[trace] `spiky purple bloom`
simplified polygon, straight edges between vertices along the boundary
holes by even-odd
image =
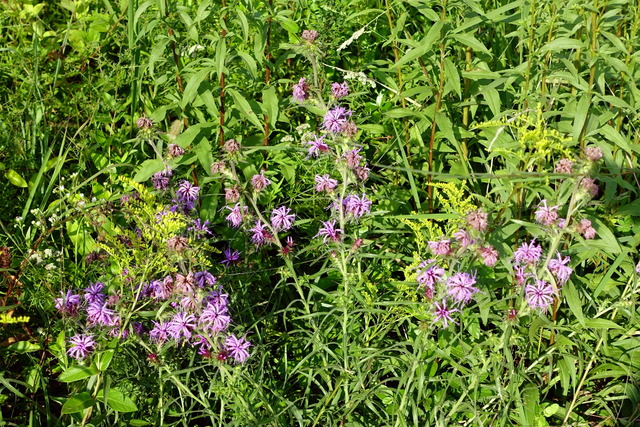
[[[454,232],[453,236],[460,244],[462,248],[466,248],[468,246],[474,243],[474,242],[470,235],[466,230],[460,229],[455,233]]]
[[[309,43],[313,43],[319,35],[318,31],[314,30],[303,30],[301,37]]]
[[[77,360],[83,359],[89,356],[95,349],[96,343],[92,335],[86,334],[78,334],[69,339],[69,343],[73,345],[66,351],[69,355]]]
[[[546,199],[543,199],[540,204],[538,208],[535,212],[536,221],[540,224],[546,226],[552,225],[557,221],[558,217],[557,208],[558,210],[559,206],[547,206],[547,202]]]
[[[247,206],[242,206],[238,203],[232,208],[225,206],[225,208],[231,211],[226,217],[225,219],[232,224],[233,228],[238,228],[242,224],[243,218],[243,213],[246,213],[247,209]]]
[[[281,207],[274,209],[271,215],[271,223],[276,231],[285,231],[289,230],[292,226],[295,219],[295,214],[290,214],[291,209],[285,206],[281,206]]]
[[[157,172],[153,175],[151,179],[153,185],[156,190],[166,190],[168,187],[170,182],[170,178],[172,175],[172,171],[169,169],[165,169],[167,170]]]
[[[336,82],[332,83],[331,88],[332,94],[335,99],[339,99],[345,97],[349,95],[349,87],[347,83],[346,82],[340,83],[342,84]]]
[[[223,292],[223,288],[220,284],[218,290],[211,291],[206,295],[204,299],[205,303],[214,305],[219,306],[226,309],[228,303],[228,299],[229,295]]]
[[[196,272],[194,276],[195,277],[195,281],[198,285],[199,287],[203,288],[206,286],[212,286],[216,284],[217,282],[216,278],[209,272],[207,271],[202,271],[200,272]]]
[[[254,227],[249,230],[252,234],[251,239],[256,246],[260,246],[269,242],[273,238],[269,231],[266,225],[261,220],[257,220]]]
[[[85,288],[85,293],[84,297],[88,304],[91,304],[97,302],[104,303],[106,296],[102,292],[105,285],[101,282],[95,282],[97,283],[90,284],[89,287]]]
[[[586,240],[592,239],[596,236],[597,232],[596,232],[595,228],[592,227],[592,224],[590,220],[586,219],[582,219],[577,227],[577,231],[582,234]]]
[[[264,176],[265,170],[261,170],[260,174],[257,174],[252,177],[251,182],[252,186],[255,191],[259,191],[271,184],[270,180]]]
[[[434,307],[433,312],[435,316],[434,321],[442,321],[445,328],[449,326],[449,322],[456,323],[451,316],[452,313],[459,311],[459,310],[455,308],[451,309],[447,307],[447,303],[444,298],[440,303],[434,301]]]
[[[533,239],[529,244],[523,243],[514,253],[514,258],[516,263],[521,264],[535,264],[540,258],[542,254],[542,250],[541,246],[536,244],[535,239]]]
[[[225,189],[225,200],[230,203],[236,203],[240,198],[240,190],[238,186],[234,184],[234,186],[226,188]]]
[[[328,221],[322,221],[323,227],[321,227],[315,237],[322,236],[323,238],[323,242],[327,243],[327,238],[334,242],[337,242],[341,240],[341,234],[344,230],[337,228],[335,228],[336,224],[336,220],[332,220]]]
[[[107,304],[99,302],[94,302],[87,307],[87,320],[89,324],[107,326],[112,326],[119,320],[117,317],[115,312],[107,307]]]
[[[190,345],[198,347],[198,354],[206,358],[211,357],[211,344],[205,336],[201,335],[197,335]]]
[[[215,333],[223,332],[227,329],[231,322],[231,318],[228,313],[226,306],[209,303],[202,311],[199,322],[203,326],[205,330]]]
[[[556,163],[554,167],[554,171],[557,173],[570,174],[572,173],[573,162],[569,159],[567,158],[563,158]]]
[[[583,189],[590,195],[593,197],[597,196],[599,192],[599,188],[595,181],[595,179],[586,177],[581,180],[580,184],[582,188]]]
[[[451,277],[447,280],[446,287],[447,294],[457,302],[464,305],[469,302],[475,293],[479,292],[479,290],[473,286],[476,282],[475,277],[465,272],[460,272]]]
[[[333,191],[336,187],[338,183],[338,181],[332,178],[327,174],[321,176],[317,174],[314,179],[316,185],[315,190],[318,192],[324,192],[329,193]]]
[[[434,260],[428,260],[420,264],[420,268],[423,268],[429,265],[428,267],[419,273],[416,277],[416,279],[420,286],[425,288],[425,296],[430,299],[433,298],[436,283],[442,281],[444,277],[445,270],[441,267],[434,263]]]
[[[171,157],[177,157],[181,156],[186,152],[183,148],[176,144],[169,144],[167,148],[167,152],[170,158]]]
[[[241,147],[237,140],[232,138],[224,142],[223,148],[228,154],[232,155],[236,153],[240,150]]]
[[[173,292],[173,284],[174,282],[171,276],[166,276],[162,281],[158,280],[153,281],[149,284],[153,291],[150,296],[156,299],[165,300],[169,298]]]
[[[525,297],[528,304],[532,309],[538,309],[542,311],[546,311],[553,301],[553,287],[548,283],[542,280],[536,280],[534,284],[530,284],[525,287]]]
[[[344,153],[342,157],[345,161],[347,165],[350,169],[354,169],[359,166],[360,162],[363,158],[359,153],[361,151],[361,147],[356,149],[350,150]]]
[[[295,101],[300,102],[304,102],[309,96],[309,92],[310,88],[306,81],[305,77],[299,79],[298,83],[293,86],[292,95]]]
[[[357,178],[361,181],[365,181],[369,178],[369,174],[370,170],[367,166],[356,166],[353,170]]]
[[[196,328],[196,319],[193,314],[189,314],[185,312],[178,312],[172,319],[169,323],[168,332],[171,338],[177,341],[181,340],[183,338],[187,340],[191,338],[193,330]]]
[[[159,343],[163,343],[169,339],[170,335],[170,323],[162,321],[161,322],[151,321],[155,325],[149,332],[150,340]]]
[[[210,231],[209,226],[210,224],[208,220],[203,221],[199,218],[193,220],[192,226],[188,228],[188,231],[192,231],[199,237],[201,237],[214,234]]]
[[[174,290],[175,294],[180,295],[191,295],[195,292],[196,286],[196,281],[193,272],[188,272],[186,276],[179,273],[176,276],[174,283]]]
[[[61,293],[63,297],[55,299],[55,308],[65,315],[74,316],[78,313],[78,309],[82,300],[81,296],[73,294],[70,290],[65,293]]]
[[[309,146],[307,158],[312,157],[318,157],[320,153],[325,153],[330,151],[330,147],[324,140],[327,135],[323,135],[319,137],[316,136],[315,139],[306,142]]]
[[[176,193],[180,201],[195,202],[198,198],[200,187],[195,186],[188,181],[187,180],[183,180],[180,185]]]
[[[522,286],[526,283],[527,279],[527,278],[531,276],[531,274],[526,272],[526,266],[515,266],[514,269],[514,277],[518,286]]]
[[[238,363],[244,363],[249,356],[247,349],[251,346],[251,342],[247,341],[245,337],[238,338],[234,335],[231,335],[226,338],[224,347],[229,356],[233,357],[234,360]]]
[[[350,110],[347,110],[343,107],[338,106],[333,109],[328,111],[324,116],[323,127],[326,130],[331,133],[337,134],[343,131],[343,126],[348,122],[348,117],[351,117],[352,113]]]
[[[485,265],[489,267],[494,267],[497,261],[498,257],[498,253],[496,249],[489,245],[487,245],[480,248],[479,251]]]
[[[473,229],[483,232],[486,230],[488,223],[487,218],[488,220],[488,214],[481,209],[477,209],[467,214],[467,224]]]
[[[232,248],[228,248],[223,251],[224,258],[225,259],[220,262],[226,267],[230,267],[228,265],[235,264],[240,261],[240,252],[236,250],[230,249]]]
[[[589,146],[584,148],[584,152],[589,161],[595,162],[599,160],[603,157],[603,152],[601,148],[596,146]]]
[[[346,197],[344,202],[345,210],[346,214],[352,215],[356,218],[360,218],[366,214],[370,214],[370,208],[372,203],[364,193],[360,196],[354,194]]]
[[[548,264],[548,270],[552,273],[556,280],[559,286],[563,286],[567,282],[573,271],[574,270],[566,265],[570,262],[570,257],[564,257],[564,259],[560,253],[558,253],[556,258],[551,259]]]
[[[438,241],[428,241],[428,245],[434,255],[439,255],[446,256],[451,253],[450,240],[444,238]]]

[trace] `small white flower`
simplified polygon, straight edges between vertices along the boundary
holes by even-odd
[[[54,263],[50,263],[48,264],[47,264],[44,268],[49,271],[56,269],[56,265]]]

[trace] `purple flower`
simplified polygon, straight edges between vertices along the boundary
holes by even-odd
[[[489,267],[494,267],[497,261],[498,257],[498,253],[496,249],[489,245],[480,248],[479,251],[485,265]]]
[[[557,173],[570,174],[572,173],[573,162],[569,159],[567,158],[563,158],[556,163],[554,167],[554,171]]]
[[[114,311],[108,308],[106,304],[97,301],[87,306],[87,320],[89,324],[99,325],[106,326],[112,326],[119,321]]]
[[[246,213],[248,207],[244,206],[244,207],[238,203],[232,208],[225,206],[225,208],[231,210],[230,214],[226,216],[226,220],[231,223],[234,228],[238,228],[241,224],[243,220],[243,213]]]
[[[85,293],[84,297],[88,304],[91,304],[97,302],[104,303],[106,296],[102,292],[105,285],[100,282],[96,282],[85,289]]]
[[[324,176],[316,175],[314,179],[316,183],[315,191],[320,192],[324,192],[329,193],[333,191],[336,187],[338,183],[335,179],[331,178],[328,174],[322,175]]]
[[[166,169],[166,170],[155,173],[151,178],[153,185],[156,190],[166,190],[169,185],[171,175],[172,177],[172,172],[170,169]]]
[[[291,210],[289,207],[282,206],[273,210],[271,216],[271,222],[276,231],[285,231],[289,230],[292,226],[295,219],[295,214],[290,214]]]
[[[323,140],[327,135],[323,135],[319,137],[316,136],[315,139],[308,141],[305,143],[310,145],[308,152],[307,158],[312,157],[318,157],[320,153],[325,153],[330,151],[330,146]]]
[[[592,239],[596,236],[597,232],[596,232],[595,228],[592,227],[592,224],[590,220],[586,219],[582,219],[577,227],[577,232],[582,233],[585,239]]]
[[[549,226],[554,224],[558,218],[558,213],[556,212],[559,206],[547,206],[546,198],[545,200],[544,198],[535,213],[536,221],[540,224],[545,226]]]
[[[444,239],[444,238],[438,241],[428,241],[428,245],[434,255],[439,255],[446,256],[450,254],[451,252],[450,244],[450,240]]]
[[[65,315],[71,316],[75,316],[77,314],[79,306],[82,300],[81,295],[74,295],[70,290],[65,293],[61,293],[63,297],[55,299],[55,308]]]
[[[566,265],[570,262],[570,257],[562,257],[562,255],[558,253],[556,258],[551,259],[548,264],[548,270],[552,273],[556,280],[559,286],[563,286],[568,280],[573,271],[574,270]]]
[[[152,281],[149,286],[153,289],[153,293],[150,295],[154,298],[162,300],[165,300],[169,298],[173,291],[173,280],[170,276],[166,276],[162,281],[158,280]]]
[[[364,166],[357,166],[353,169],[357,178],[362,181],[366,181],[368,179],[370,170],[368,167]]]
[[[328,237],[331,241],[336,242],[340,241],[341,237],[342,229],[335,229],[336,221],[334,220],[329,221],[322,221],[323,227],[321,227],[315,237],[323,236],[323,242],[327,243],[326,242]]]
[[[265,170],[261,170],[260,174],[257,174],[252,177],[251,182],[252,186],[255,191],[259,191],[263,189],[268,186],[271,182],[269,179],[264,176]]]
[[[202,271],[200,272],[196,272],[194,276],[195,277],[195,281],[198,285],[198,286],[202,288],[208,285],[211,286],[216,284],[217,283],[216,279],[210,272],[206,271]]]
[[[518,286],[523,286],[525,283],[528,277],[532,276],[531,275],[530,273],[526,273],[526,266],[515,266],[514,269],[514,277]]]
[[[347,165],[350,169],[354,169],[359,166],[360,162],[363,158],[363,156],[359,155],[361,148],[358,148],[345,152],[342,157],[345,159]]]
[[[463,305],[469,302],[474,294],[480,290],[472,286],[476,283],[476,278],[465,272],[460,272],[451,277],[447,281],[447,295],[451,296],[455,301]]]
[[[525,287],[525,297],[527,302],[532,309],[538,309],[545,312],[553,301],[553,287],[548,283],[541,280],[536,280],[534,284],[530,284]]]
[[[425,288],[425,296],[430,299],[433,298],[436,283],[443,280],[445,270],[433,262],[436,262],[433,259],[420,263],[420,268],[423,268],[429,265],[429,267],[419,273],[416,278],[420,286]]]
[[[232,250],[231,248],[228,248],[223,251],[224,259],[224,260],[220,262],[226,266],[224,267],[227,267],[231,264],[236,264],[240,259],[240,252],[236,250]]]
[[[595,179],[586,177],[581,180],[580,184],[583,190],[584,190],[590,195],[593,197],[597,196],[599,192],[599,188],[595,181]]]
[[[483,232],[486,230],[488,223],[487,218],[488,220],[488,214],[481,209],[476,210],[472,211],[467,215],[467,224],[473,229]]]
[[[226,152],[231,155],[235,154],[236,153],[240,150],[241,147],[237,140],[233,139],[226,140],[223,147]]]
[[[189,272],[186,276],[181,274],[180,273],[176,274],[176,278],[174,284],[174,290],[177,295],[189,295],[193,294],[196,288],[196,281],[193,272]]]
[[[211,304],[225,308],[227,307],[228,303],[228,294],[224,293],[221,284],[217,290],[211,291],[205,296],[204,300],[207,304]]]
[[[536,245],[534,238],[529,244],[523,243],[514,253],[514,258],[516,263],[523,264],[535,264],[540,258],[542,254],[542,249],[540,245]]]
[[[192,337],[192,332],[196,327],[196,319],[194,315],[183,312],[178,312],[172,319],[169,323],[168,332],[172,339],[178,341],[184,337],[187,341]]]
[[[167,148],[167,152],[170,158],[171,157],[177,157],[181,156],[186,152],[183,148],[176,144],[169,144]]]
[[[348,118],[352,115],[351,111],[347,110],[343,107],[335,107],[334,109],[330,110],[325,114],[323,124],[323,128],[331,133],[336,134],[342,132],[344,125],[348,122]]]
[[[458,309],[450,309],[447,307],[447,303],[444,298],[440,303],[434,301],[434,310],[433,310],[435,317],[434,321],[442,321],[445,328],[449,326],[449,322],[456,323],[451,316],[452,313],[459,311]]]
[[[256,246],[260,246],[264,244],[269,242],[272,238],[272,237],[268,230],[266,225],[259,220],[256,222],[254,227],[249,230],[252,234],[251,239]]]
[[[90,355],[95,349],[96,343],[92,335],[86,334],[78,334],[68,340],[72,346],[66,351],[69,355],[77,360],[83,359]]]
[[[349,95],[349,88],[348,83],[344,82],[340,84],[335,82],[331,84],[331,88],[332,94],[335,99],[339,99],[345,97]]]
[[[318,31],[314,30],[303,30],[301,37],[309,43],[313,43],[319,35]]]
[[[360,218],[366,214],[370,214],[370,208],[372,203],[363,192],[362,196],[354,195],[349,195],[344,201],[346,213],[352,215],[356,218]]]
[[[309,96],[309,91],[310,89],[305,77],[299,79],[299,82],[293,86],[293,93],[292,93],[294,100],[300,102],[304,102]]]
[[[229,356],[233,357],[237,363],[244,363],[249,356],[247,349],[251,346],[251,343],[244,337],[238,339],[235,335],[231,335],[226,338],[224,347]]]
[[[185,179],[180,185],[176,193],[178,197],[180,202],[194,202],[198,199],[198,195],[200,190],[200,187],[195,186]]]
[[[188,231],[192,231],[199,237],[201,237],[207,235],[211,235],[212,233],[208,228],[210,224],[208,220],[206,220],[203,222],[199,218],[194,220],[192,226],[188,228]]]
[[[168,340],[170,335],[170,322],[159,322],[153,321],[154,327],[149,331],[149,335],[151,340],[158,343],[162,343]]]
[[[222,332],[226,330],[231,322],[231,318],[228,314],[226,306],[209,303],[200,315],[199,323],[204,326],[205,329],[211,332],[216,333]]]
[[[470,235],[466,230],[461,229],[452,235],[459,242],[463,249],[470,245],[474,243],[474,242]]]
[[[227,188],[225,188],[225,200],[230,203],[236,203],[240,198],[240,190],[238,186],[234,184],[234,186]]]
[[[589,146],[584,148],[584,152],[589,161],[595,162],[599,160],[603,157],[603,152],[601,148],[596,146]]]

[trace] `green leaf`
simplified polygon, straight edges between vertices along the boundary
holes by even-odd
[[[536,385],[530,384],[525,387],[523,394],[524,408],[525,424],[523,425],[530,426],[536,426],[537,422],[536,420],[539,413],[539,409],[540,393],[539,389]]]
[[[116,411],[121,412],[133,412],[138,410],[138,408],[130,397],[124,394],[121,390],[114,388],[110,389],[106,400],[106,404],[110,407]]]
[[[262,132],[263,128],[261,121],[251,107],[248,101],[241,95],[236,90],[229,88],[226,92],[234,98],[235,107],[240,111],[241,115],[248,119],[254,125]]]
[[[81,220],[73,220],[66,223],[67,234],[74,245],[74,250],[80,255],[84,256],[93,251],[97,246],[88,229]]]
[[[614,322],[606,319],[595,318],[593,319],[586,319],[585,323],[586,327],[596,329],[624,329]]]
[[[542,53],[550,51],[556,51],[574,49],[580,49],[585,48],[585,44],[578,40],[565,37],[559,37],[548,43],[540,49]]]
[[[162,160],[156,159],[150,159],[144,161],[137,170],[135,176],[133,177],[134,181],[143,182],[147,180],[154,174],[164,169],[165,167]]]
[[[489,55],[492,53],[478,40],[470,34],[453,34],[452,37],[459,42],[471,48],[476,51],[480,51]]]
[[[78,381],[91,376],[97,374],[98,372],[97,368],[93,365],[89,367],[83,366],[71,366],[66,370],[59,376],[58,381],[62,382],[67,383]]]
[[[105,371],[109,366],[113,358],[115,350],[107,350],[103,352],[96,353],[94,357],[94,361],[99,371]]]
[[[28,341],[20,341],[13,344],[6,348],[9,350],[22,354],[26,353],[40,350],[41,346],[37,343],[33,343]]]
[[[628,140],[621,135],[616,129],[609,125],[605,125],[597,131],[607,139],[629,154],[632,154],[632,151],[640,152],[640,148],[634,146],[633,149]]]
[[[557,403],[553,403],[545,408],[543,411],[545,417],[550,417],[556,414],[558,411],[560,407]]]
[[[433,43],[441,37],[440,33],[444,23],[443,21],[437,21],[430,29],[426,36],[420,41],[419,46],[409,51],[397,62],[390,68],[392,69],[397,68],[422,56],[428,52],[432,47]]]
[[[274,86],[270,86],[262,91],[263,107],[263,113],[268,116],[269,124],[274,128],[278,117],[279,112],[278,101],[275,88]]]
[[[574,314],[579,323],[583,326],[585,326],[585,319],[582,310],[581,305],[582,305],[577,291],[573,283],[569,281],[562,289],[562,294],[564,295],[571,310]]]
[[[11,169],[5,173],[5,175],[10,182],[12,184],[19,187],[26,188],[28,185],[26,181],[15,171],[15,170]]]
[[[68,399],[65,403],[62,408],[62,414],[71,414],[75,413],[80,412],[94,405],[95,401],[88,392],[82,392]]]
[[[198,91],[202,83],[208,75],[211,70],[210,68],[206,68],[201,70],[197,73],[189,78],[180,103],[180,108],[184,109],[195,99],[198,94]]]

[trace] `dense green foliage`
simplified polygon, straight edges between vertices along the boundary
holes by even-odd
[[[599,1],[305,0],[74,0],[7,0],[0,2],[0,317],[0,425],[288,425],[401,426],[426,425],[634,425],[640,422],[640,314],[639,296],[640,193],[640,5],[637,0]],[[208,269],[228,295],[233,331],[251,342],[247,361],[233,360],[223,337],[209,339],[209,351],[198,352],[184,336],[167,345],[136,333],[134,322],[149,329],[179,308],[176,301],[139,300],[145,284],[157,278]],[[54,306],[61,294],[78,293],[97,281],[105,282],[112,309],[123,318],[110,332]],[[454,311],[450,322],[437,314],[438,304],[453,296],[443,284],[462,271],[473,275],[478,291]],[[516,267],[527,268],[527,278],[546,280],[553,291],[550,307],[532,308]],[[68,349],[77,333],[95,334],[96,351],[76,361]],[[525,243],[542,245],[540,264],[517,264],[517,250]],[[434,260],[447,274],[430,293],[420,275]],[[339,105],[353,112],[341,130],[332,131],[325,116]],[[296,215],[293,229],[276,227],[272,211],[285,205]],[[181,183],[186,180],[199,188],[193,210],[181,207]],[[553,259],[570,256],[571,277],[565,282],[548,268]],[[346,199],[364,194],[373,202],[367,214],[354,214]],[[316,191],[318,175],[338,180],[335,191]],[[236,227],[225,219],[237,202],[246,210]],[[467,249],[451,236],[466,227],[474,241]],[[469,227],[469,214],[487,212],[487,226]],[[541,206],[550,206],[564,224],[540,218]],[[332,84],[346,82],[350,90],[345,98],[332,95]],[[153,179],[172,169],[171,186],[161,189]],[[207,221],[211,234],[200,235],[192,229],[196,220]],[[438,254],[433,243],[450,238],[453,250]],[[307,79],[303,99],[291,97],[301,78]],[[238,251],[241,259],[223,265],[226,250]],[[320,135],[328,147],[314,154],[309,150]],[[322,231],[331,220],[342,231],[332,237]],[[264,243],[254,236],[258,221],[266,225]],[[254,180],[261,172],[271,183],[261,190]],[[489,248],[497,250],[495,262],[486,261]],[[303,30],[317,30],[318,38],[303,36]],[[363,158],[349,164],[350,152]],[[236,139],[240,150],[224,142]],[[177,203],[176,216],[166,212]]]

